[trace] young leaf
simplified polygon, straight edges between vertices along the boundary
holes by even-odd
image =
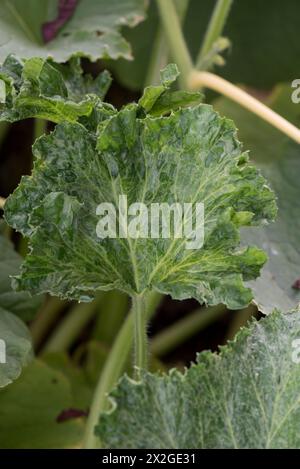
[[[4,104],[0,104],[0,121],[7,121],[12,122],[31,117],[43,118],[56,123],[61,122],[75,122],[84,116],[90,116],[96,107],[105,114],[110,110],[111,106],[102,103],[111,81],[108,72],[103,72],[94,81],[90,75],[84,76],[78,59],[72,59],[68,65],[60,65],[48,60],[37,58],[32,58],[24,62],[10,54],[0,68],[0,79],[5,83],[6,89]]]
[[[299,243],[300,221],[299,215],[300,207],[300,187],[299,183],[300,165],[300,147],[280,132],[257,118],[237,105],[224,99],[219,99],[214,103],[220,112],[233,118],[239,123],[239,135],[251,151],[250,155],[270,182],[278,200],[278,217],[275,223],[264,227],[258,232],[251,229],[245,230],[242,238],[245,243],[254,242],[267,252],[269,259],[258,280],[249,284],[253,289],[255,298],[261,311],[269,314],[275,307],[279,307],[282,311],[287,311],[297,306],[300,301],[300,289],[295,287],[300,276],[300,248]],[[299,107],[292,102],[291,97],[292,88],[287,85],[278,87],[272,96],[268,100],[268,105],[299,127],[300,122]]]
[[[30,334],[25,325],[21,320],[14,315],[4,310],[0,306],[0,389],[10,384],[20,376],[23,367],[29,363],[33,356]]]
[[[139,101],[139,106],[144,109],[145,112],[153,116],[159,116],[167,113],[173,110],[177,110],[181,107],[198,104],[202,100],[203,96],[200,92],[174,91],[170,91],[169,88],[176,80],[179,75],[178,67],[174,64],[169,64],[165,69],[161,71],[161,85],[147,87]]]
[[[126,2],[117,0],[81,0],[74,9],[60,29],[56,28],[56,34],[54,38],[45,44],[43,39],[50,39],[49,34],[43,38],[41,34],[49,31],[49,22],[57,21],[59,0],[29,0],[25,2],[21,0],[0,0],[0,62],[11,52],[23,58],[28,58],[36,56],[43,57],[51,57],[60,62],[64,62],[74,55],[88,57],[94,61],[100,58],[109,58],[116,59],[120,57],[127,59],[132,59],[130,46],[120,33],[121,26],[134,26],[144,19],[146,3],[144,0],[127,0]]]
[[[255,247],[239,248],[239,227],[243,225],[255,225],[274,217],[276,209],[273,195],[256,169],[248,164],[247,158],[235,136],[236,132],[233,122],[221,118],[210,106],[204,105],[180,110],[165,118],[136,118],[137,105],[130,105],[98,126],[98,139],[79,124],[60,124],[52,134],[38,139],[33,149],[36,160],[32,176],[23,178],[21,184],[5,204],[5,216],[10,225],[30,238],[31,252],[23,265],[21,275],[15,279],[15,287],[33,292],[47,292],[63,297],[86,301],[93,298],[97,290],[119,289],[131,295],[153,289],[179,299],[193,297],[208,304],[224,303],[231,308],[241,308],[251,301],[251,291],[243,285],[243,280],[256,278],[267,256]],[[128,206],[134,202],[143,202],[148,207],[153,203],[205,203],[205,240],[202,249],[186,249],[185,240],[172,235],[168,238],[98,238],[96,230],[99,219],[95,212],[100,203],[107,202],[118,207],[120,195],[127,195]]]
[[[299,343],[300,329],[300,310],[285,314],[276,311],[259,322],[255,321],[237,335],[236,340],[221,348],[220,354],[204,352],[198,355],[197,363],[182,374],[174,369],[167,375],[155,375],[144,373],[142,382],[134,382],[125,376],[111,395],[113,405],[110,412],[102,415],[95,433],[100,437],[102,444],[110,448],[254,448],[299,448],[300,440],[298,425],[300,414],[299,388],[300,382],[299,347],[294,349],[295,341]]]
[[[72,448],[78,447],[81,443],[84,426],[83,418],[70,419],[60,423],[59,418],[62,412],[74,407],[72,392],[68,379],[60,372],[52,369],[36,359],[32,364],[27,367],[19,380],[14,383],[8,388],[0,391],[0,406],[1,410],[0,429],[0,444],[1,448],[35,449]]]

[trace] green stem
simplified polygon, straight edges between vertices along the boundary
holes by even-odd
[[[103,297],[101,292],[94,301],[90,303],[84,303],[75,305],[59,325],[58,329],[53,334],[48,341],[42,351],[42,353],[66,351],[74,342],[78,337],[82,330],[90,321],[93,317],[97,308]]]
[[[168,49],[164,40],[164,35],[163,28],[159,27],[154,40],[152,51],[148,67],[144,85],[146,87],[152,85],[158,84],[160,79],[160,70],[164,68],[167,64]]]
[[[134,314],[134,325],[135,333],[134,331],[135,343],[135,375],[136,379],[139,379],[140,371],[147,369],[148,354],[147,333],[147,323],[145,307],[145,299],[143,295],[135,295],[132,299],[132,307]]]
[[[131,350],[133,341],[134,317],[134,310],[132,308],[117,336],[101,374],[96,388],[87,423],[84,441],[84,447],[87,449],[99,448],[100,442],[94,434],[94,429],[98,422],[100,414],[107,409],[107,395],[116,383],[121,375],[127,363],[127,360]],[[146,300],[146,316],[148,320],[152,317],[163,296],[154,292],[148,294]]]
[[[5,224],[3,231],[3,235],[8,239],[10,240],[13,234],[13,230],[9,225]]]
[[[47,125],[47,120],[42,119],[38,118],[35,118],[34,121],[34,137],[33,141],[40,137],[44,134],[46,133]]]
[[[40,346],[48,331],[51,327],[55,323],[61,312],[67,304],[67,302],[55,297],[50,297],[47,301],[42,310],[30,327],[33,342],[35,349]]]
[[[240,329],[245,326],[251,317],[255,316],[257,312],[257,308],[254,304],[250,304],[248,307],[241,310],[235,311],[231,313],[232,315],[232,320],[228,331],[226,335],[226,340],[232,340]]]
[[[25,258],[28,252],[28,239],[21,235],[21,236],[18,243],[17,249],[19,254],[24,258]]]
[[[156,0],[161,20],[173,60],[175,60],[181,73],[181,78],[180,78],[182,86],[185,87],[188,81],[188,78],[193,66],[189,51],[185,41],[179,19],[174,2],[171,0]]]
[[[224,27],[232,4],[233,0],[218,0],[216,4],[211,18],[206,31],[202,46],[198,55],[196,62],[196,66],[198,69],[204,57],[208,54],[216,40],[221,36]]]
[[[152,50],[144,86],[148,86],[158,84],[160,80],[160,71],[167,65],[168,61],[168,48],[166,43],[165,36],[163,28],[159,25],[153,44]],[[177,0],[175,3],[176,8],[180,22],[182,23],[184,20],[188,6],[189,0]]]
[[[170,352],[203,329],[215,321],[225,313],[228,309],[223,305],[220,305],[212,307],[198,309],[161,332],[154,337],[151,342],[151,352],[156,356],[162,356]]]
[[[128,296],[120,291],[115,290],[106,292],[93,330],[92,336],[98,341],[107,345],[111,345],[128,311]]]

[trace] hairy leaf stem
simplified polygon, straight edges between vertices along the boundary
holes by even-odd
[[[147,369],[148,353],[147,346],[147,321],[145,307],[145,299],[144,295],[135,295],[132,299],[132,306],[134,313],[134,334],[135,356],[135,376],[138,380],[141,370]]]
[[[83,446],[87,449],[92,449],[100,446],[100,442],[94,434],[94,429],[98,421],[101,412],[105,411],[107,407],[107,395],[116,383],[123,372],[132,347],[134,332],[134,320],[135,314],[134,305],[123,324],[115,340],[105,364],[96,387],[87,423]],[[144,298],[145,304],[145,318],[148,320],[153,316],[163,296],[155,292],[151,292]]]

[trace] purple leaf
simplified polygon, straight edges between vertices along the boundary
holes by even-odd
[[[78,0],[59,0],[58,7],[58,15],[53,21],[47,22],[42,25],[42,34],[45,44],[52,40],[56,37],[59,31],[70,18],[73,14],[78,4]]]

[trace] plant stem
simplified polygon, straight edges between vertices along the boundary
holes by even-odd
[[[0,209],[3,209],[6,201],[6,199],[2,197],[0,197]]]
[[[78,304],[73,307],[68,315],[63,319],[58,328],[50,338],[43,349],[42,353],[66,351],[74,342],[84,327],[87,325],[94,315],[97,308],[103,297],[103,293],[100,293],[93,302]]]
[[[13,229],[7,224],[5,224],[3,231],[3,233],[2,233],[6,238],[10,240],[12,236],[13,232]]]
[[[204,40],[196,61],[196,67],[198,68],[202,61],[204,57],[208,54],[212,47],[214,43],[221,35],[227,19],[233,0],[218,0],[216,4],[205,34]]]
[[[44,304],[42,310],[30,327],[33,343],[36,349],[38,348],[43,340],[47,332],[56,321],[60,314],[62,310],[67,304],[67,302],[55,297],[49,297],[45,305]]]
[[[151,352],[156,356],[162,356],[170,352],[183,343],[189,338],[193,336],[223,315],[224,315],[227,309],[224,305],[220,305],[212,307],[198,309],[161,332],[154,337],[151,342]]]
[[[151,55],[147,72],[145,80],[144,87],[152,85],[158,84],[160,79],[160,71],[167,65],[168,61],[168,49],[165,38],[164,29],[159,24],[153,44]],[[189,2],[189,0],[178,0],[174,2],[179,19],[181,24],[184,20]]]
[[[38,118],[35,118],[34,121],[34,137],[33,141],[40,137],[46,132],[47,126],[47,120],[42,119]]]
[[[104,297],[97,320],[93,329],[92,337],[104,344],[110,346],[115,338],[117,332],[121,326],[128,311],[128,296],[121,291],[113,290],[104,294]]]
[[[132,345],[133,340],[134,318],[134,310],[132,308],[117,336],[101,374],[96,388],[87,423],[84,441],[84,448],[91,449],[101,446],[99,440],[94,434],[94,429],[99,419],[100,414],[107,409],[107,395],[116,383],[121,375],[126,365],[127,361]],[[148,320],[152,317],[163,296],[153,291],[147,295],[146,302],[146,316]]]
[[[172,57],[176,62],[181,73],[181,77],[180,79],[183,87],[185,87],[190,73],[193,67],[193,66],[189,51],[185,41],[177,12],[174,4],[172,0],[156,0],[161,20],[168,43]]]
[[[20,255],[24,258],[25,258],[28,252],[28,239],[21,235],[17,246],[17,250]]]
[[[135,342],[135,375],[136,379],[139,379],[140,371],[147,369],[148,354],[147,345],[147,323],[145,307],[145,299],[143,295],[135,295],[132,299],[132,307],[134,314],[134,325],[135,333],[134,331]]]
[[[149,63],[145,80],[144,87],[152,85],[158,84],[160,79],[160,70],[164,68],[167,64],[168,49],[164,40],[164,34],[163,29],[159,26],[153,43],[151,56]]]
[[[236,311],[231,313],[233,314],[232,321],[230,325],[228,333],[226,335],[226,340],[233,340],[236,334],[242,327],[246,325],[250,318],[256,315],[257,311],[257,307],[253,304],[250,304],[249,306],[241,310]]]
[[[259,101],[235,85],[232,84],[226,80],[210,72],[200,72],[195,70],[191,73],[188,85],[191,90],[195,90],[204,87],[211,89],[220,93],[234,101],[258,116],[279,130],[287,135],[298,143],[300,143],[300,130],[281,116]]]

